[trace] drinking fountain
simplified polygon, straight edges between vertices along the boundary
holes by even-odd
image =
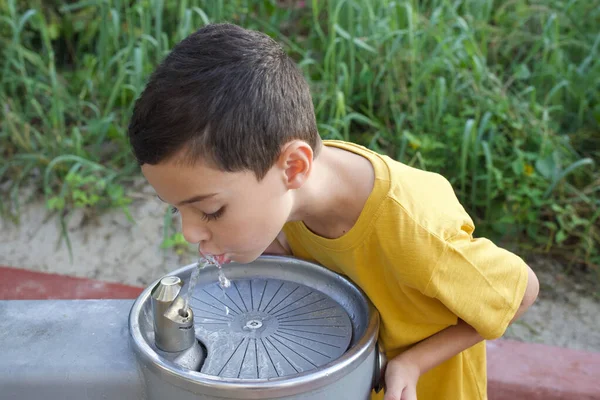
[[[223,269],[232,284],[226,288],[219,286],[219,269],[209,266],[201,269],[188,302],[184,298],[190,289],[190,278],[198,264],[188,265],[158,279],[146,288],[136,300],[0,300],[0,399],[43,397],[48,400],[61,399],[162,399],[185,400],[258,399],[369,399],[372,390],[382,390],[386,359],[378,347],[379,314],[360,289],[346,278],[316,264],[290,257],[264,256],[249,264],[229,263]]]

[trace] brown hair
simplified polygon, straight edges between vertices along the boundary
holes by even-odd
[[[305,140],[317,155],[321,143],[317,128],[312,100],[307,82],[294,62],[274,40],[264,34],[229,24],[213,24],[204,27],[177,44],[151,76],[143,92],[136,102],[128,131],[129,140],[136,158],[140,164],[158,164],[183,150],[185,162],[194,163],[203,157],[225,171],[252,170],[261,180],[278,157],[282,145],[293,139]]]

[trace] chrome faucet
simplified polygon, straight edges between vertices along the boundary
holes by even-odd
[[[194,316],[191,307],[187,306],[180,293],[184,283],[178,276],[166,276],[161,279],[151,292],[151,301],[156,349],[165,357],[186,369],[199,370],[205,357],[205,352],[196,339],[194,325]]]

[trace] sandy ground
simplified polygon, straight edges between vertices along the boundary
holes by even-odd
[[[80,211],[75,213],[68,221],[69,236],[72,244],[72,260],[62,236],[58,219],[49,215],[41,201],[22,206],[20,225],[0,220],[0,265],[3,265],[122,283],[145,286],[167,272],[194,261],[193,251],[178,256],[172,249],[167,250],[159,249],[163,238],[163,226],[165,207],[152,194],[151,189],[142,186],[134,195],[137,200],[129,207],[135,222],[129,221],[123,212],[118,210],[108,212],[98,217],[90,218]],[[540,278],[542,291],[539,299],[522,318],[510,327],[505,336],[509,338],[585,350],[600,351],[600,301],[590,295],[589,283],[577,284],[577,279],[567,279],[561,272],[560,266],[554,260],[536,259],[530,263]]]
[[[574,349],[600,351],[600,300],[592,295],[598,284],[594,277],[567,277],[563,274],[561,265],[552,259],[537,259],[528,262],[540,280],[540,296],[523,317],[508,328],[505,337],[525,341],[550,344]]]
[[[160,249],[163,238],[163,224],[166,208],[152,193],[151,189],[144,188],[133,195],[137,198],[129,208],[133,221],[129,220],[122,210],[113,210],[99,216],[89,217],[81,210],[76,211],[67,219],[67,227],[72,249],[72,256],[62,235],[58,217],[49,213],[41,200],[21,207],[19,226],[5,220],[0,220],[0,264],[27,269],[77,276],[141,286],[147,285],[165,273],[191,261],[191,257],[179,257],[172,249]]]

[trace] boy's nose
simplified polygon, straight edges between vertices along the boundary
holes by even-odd
[[[210,239],[210,232],[206,228],[199,224],[187,223],[182,219],[182,233],[186,241],[193,244],[198,244],[202,242],[205,242]]]

